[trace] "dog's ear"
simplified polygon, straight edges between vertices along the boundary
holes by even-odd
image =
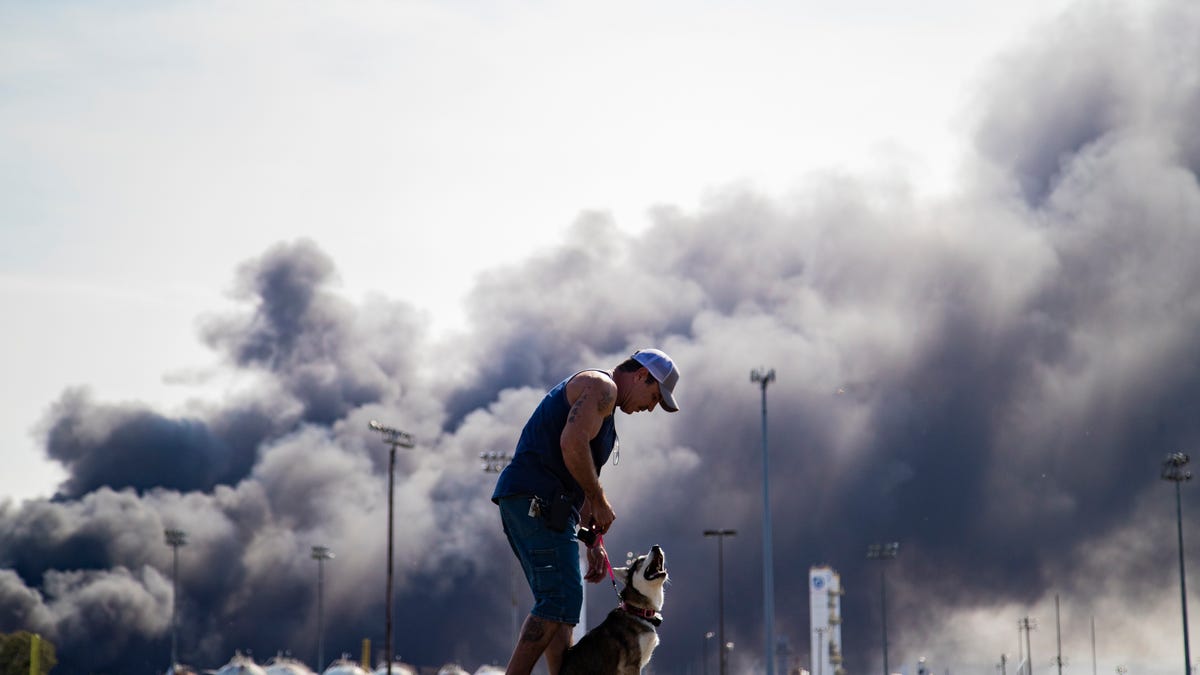
[[[625,583],[628,576],[628,572],[630,568],[627,566],[622,567],[616,567],[612,570],[615,577],[619,582]]]

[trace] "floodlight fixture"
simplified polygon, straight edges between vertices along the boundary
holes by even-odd
[[[493,452],[483,452],[479,455],[482,470],[487,473],[499,473],[514,459],[512,454],[491,451]]]

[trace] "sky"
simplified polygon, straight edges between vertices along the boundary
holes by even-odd
[[[1035,615],[1035,671],[1049,672],[1055,594],[1063,600],[1063,648],[1075,668],[1091,665],[1090,619],[1097,621],[1099,669],[1168,674],[1182,657],[1172,491],[1156,476],[1163,454],[1196,448],[1200,277],[1192,253],[1199,242],[1200,11],[1184,0],[1149,2],[443,3],[0,3],[0,309],[3,314],[0,511],[0,631],[32,627],[52,637],[66,669],[150,674],[167,661],[172,601],[180,603],[184,660],[215,668],[238,648],[306,654],[314,631],[311,545],[329,545],[327,654],[350,650],[380,632],[386,458],[366,422],[376,418],[414,432],[420,447],[402,456],[397,479],[400,652],[417,664],[502,662],[510,649],[508,563],[478,452],[509,449],[542,392],[579,367],[611,366],[638,347],[661,346],[681,363],[680,413],[618,418],[624,456],[603,474],[618,514],[613,551],[663,544],[672,574],[656,672],[698,672],[703,634],[715,624],[713,553],[701,530],[734,526],[740,534],[727,555],[727,607],[739,673],[762,669],[760,396],[749,369],[775,367],[770,394],[778,634],[805,652],[808,565],[830,563],[843,574],[847,668],[878,670],[877,570],[861,559],[868,542],[900,539],[903,554],[889,566],[889,641],[895,671],[926,657],[935,671],[979,671],[1014,653],[1016,619]],[[173,599],[164,527],[185,528],[180,598]],[[602,617],[608,597],[592,588],[588,616]],[[1200,505],[1184,488],[1184,513]]]

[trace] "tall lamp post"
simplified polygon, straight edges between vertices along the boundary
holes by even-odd
[[[323,638],[323,568],[324,560],[332,560],[335,556],[327,546],[313,546],[311,550],[311,557],[317,561],[318,571],[317,602],[317,638],[318,647],[316,672],[321,672],[324,665]]]
[[[888,656],[886,586],[885,566],[883,562],[894,559],[898,555],[899,542],[890,542],[882,544],[872,544],[868,546],[867,560],[880,560],[882,632],[883,675],[889,675]]]
[[[173,549],[173,592],[172,615],[171,662],[171,668],[173,673],[178,663],[177,640],[179,595],[178,590],[178,549],[187,543],[186,533],[182,530],[176,529],[164,529],[165,543]]]
[[[737,532],[731,529],[721,529],[717,530],[704,530],[704,537],[716,537],[718,542],[718,598],[719,630],[718,634],[719,646],[719,675],[726,675],[727,661],[726,654],[724,624],[723,561],[723,541],[726,536],[735,536]]]
[[[1191,675],[1191,663],[1188,630],[1188,626],[1184,556],[1182,525],[1181,494],[1181,483],[1190,480],[1192,476],[1191,472],[1183,469],[1190,460],[1189,456],[1183,453],[1171,453],[1164,461],[1161,474],[1161,478],[1175,483],[1176,491],[1178,537],[1181,589],[1181,598],[1183,629],[1183,638],[1185,662],[1185,675]]]
[[[484,472],[495,474],[500,473],[513,460],[513,455],[493,451],[480,453],[481,467]],[[512,572],[510,576],[511,631],[515,638],[519,638],[519,623],[517,589],[517,569],[514,563]],[[517,559],[513,558],[515,563]]]
[[[715,633],[711,631],[707,631],[704,635],[704,638],[702,654],[702,661],[703,675],[709,675],[709,653],[708,644],[711,639],[715,637]]]
[[[392,647],[393,567],[394,509],[393,505],[394,493],[394,470],[397,447],[412,448],[416,446],[411,434],[383,425],[373,420],[368,423],[370,429],[383,435],[384,443],[389,446],[388,511],[386,596],[385,621],[385,656],[387,664],[387,675],[392,675],[393,652]]]
[[[762,398],[762,418],[763,492],[763,546],[764,592],[765,666],[766,675],[774,675],[774,624],[772,531],[769,489],[769,465],[767,427],[767,388],[769,383],[775,380],[775,369],[753,369],[750,375],[751,381],[760,385]]]

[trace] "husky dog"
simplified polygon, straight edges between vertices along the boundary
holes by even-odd
[[[615,576],[623,581],[624,587],[620,592],[620,605],[610,613],[601,624],[589,632],[576,644],[569,648],[565,654],[560,675],[638,675],[650,660],[653,651],[660,641],[655,628],[662,623],[661,611],[664,600],[664,585],[668,578],[663,550],[655,544],[647,554],[638,557],[625,567],[614,570]]]

